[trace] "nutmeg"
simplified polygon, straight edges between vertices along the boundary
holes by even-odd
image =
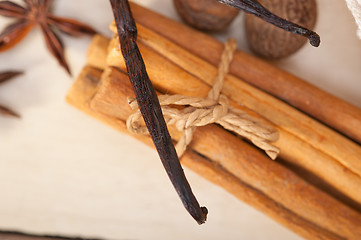
[[[185,22],[192,26],[201,30],[212,31],[217,31],[222,30],[229,26],[230,24],[240,11],[237,9],[220,3],[215,0],[174,0],[174,2],[176,9]]]
[[[258,18],[252,14],[247,14],[245,19],[246,35],[247,40],[250,47],[253,52],[262,57],[270,59],[278,59],[286,57],[292,54],[301,48],[306,43],[307,39],[303,37],[283,30]],[[317,17],[317,5],[315,0],[259,0],[260,3],[271,12],[287,20],[309,29],[313,29],[315,25]]]

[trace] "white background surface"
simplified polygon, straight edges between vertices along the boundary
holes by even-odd
[[[119,133],[66,104],[64,98],[73,81],[46,50],[40,31],[36,29],[17,47],[0,55],[0,70],[16,69],[25,70],[25,75],[0,86],[0,103],[10,106],[22,115],[22,120],[0,117],[0,230],[20,230],[37,233],[89,236],[118,239],[301,239],[261,213],[244,204],[223,190],[213,185],[186,169],[186,174],[200,203],[208,207],[210,214],[206,224],[199,227],[184,209],[169,181],[155,152],[127,136]],[[361,107],[360,67],[361,59],[361,41],[355,37],[356,25],[342,0],[319,0],[319,17],[316,29],[322,39],[321,46],[317,49],[307,46],[291,57],[276,64],[356,105]],[[110,37],[108,26],[113,17],[108,1],[57,0],[55,11],[58,15],[72,17],[91,24],[98,30]],[[66,47],[66,55],[74,76],[77,76],[85,62],[88,38],[75,39],[62,35]],[[145,0],[137,2],[178,20],[171,0]],[[241,13],[229,31],[217,37],[232,36],[238,40],[241,49],[248,50],[243,38]],[[0,22],[1,30],[10,20],[1,17]]]

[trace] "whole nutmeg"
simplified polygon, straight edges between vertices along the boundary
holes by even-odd
[[[247,14],[245,19],[246,33],[246,37],[251,50],[259,56],[270,59],[278,59],[286,57],[292,54],[301,48],[306,43],[307,39],[303,37],[283,30],[258,18],[253,15]],[[271,12],[287,20],[309,29],[313,29],[315,25],[317,17],[317,5],[315,0],[259,0],[260,3]]]
[[[202,30],[213,31],[217,31],[222,30],[229,26],[230,24],[240,11],[236,9],[220,3],[215,0],[174,0],[175,6],[178,12],[185,22],[194,27]]]

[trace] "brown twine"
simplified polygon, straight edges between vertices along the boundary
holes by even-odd
[[[227,97],[221,94],[221,92],[224,80],[229,71],[229,67],[236,49],[236,41],[230,38],[225,44],[225,48],[223,52],[214,85],[208,94],[208,98],[190,97],[179,95],[160,95],[159,99],[165,119],[168,124],[175,124],[177,129],[183,133],[175,148],[180,158],[191,141],[196,127],[203,126],[213,123],[217,123],[226,129],[235,133],[249,140],[255,145],[266,152],[269,157],[274,160],[279,153],[279,149],[269,143],[278,140],[278,134],[277,130],[258,119],[239,109],[230,106]],[[130,132],[138,134],[148,134],[147,128],[139,123],[141,116],[136,100],[132,98],[129,102],[132,109],[137,109],[137,111],[129,116],[127,123],[127,127]],[[181,105],[186,107],[181,110],[172,107],[169,105]]]

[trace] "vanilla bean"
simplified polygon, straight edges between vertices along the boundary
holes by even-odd
[[[219,2],[239,9],[249,13],[253,14],[270,23],[278,27],[290,32],[306,37],[309,39],[311,46],[318,47],[320,43],[320,38],[318,34],[308,29],[277,16],[269,11],[265,8],[256,0],[218,0]]]
[[[163,116],[159,102],[154,89],[145,68],[143,60],[136,43],[137,31],[135,23],[127,0],[110,0],[117,27],[121,49],[126,65],[128,74],[136,96],[139,107],[147,127],[166,171],[183,204],[192,217],[200,224],[205,222],[208,210],[204,207],[200,207],[198,202],[193,194],[189,184],[184,174]]]

